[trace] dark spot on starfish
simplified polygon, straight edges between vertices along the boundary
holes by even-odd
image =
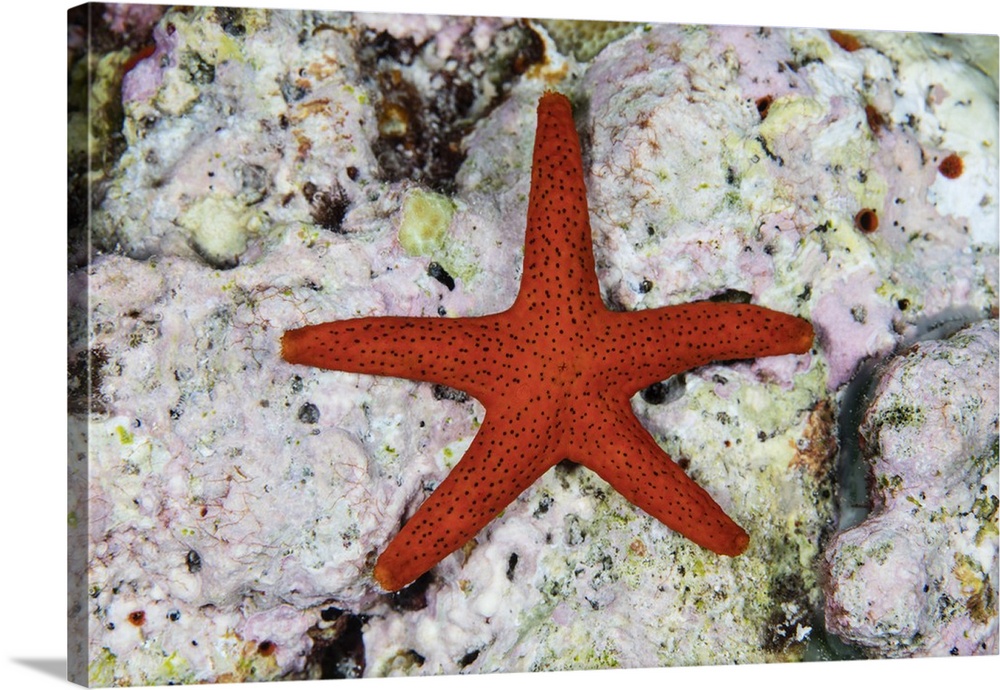
[[[272,641],[268,640],[264,640],[258,644],[257,650],[260,655],[266,657],[271,656],[276,650],[276,645]]]
[[[453,291],[455,287],[455,282],[453,277],[437,262],[433,261],[429,263],[427,271],[428,275],[438,281],[450,291]]]
[[[179,610],[173,609],[166,614],[167,619],[173,622],[178,622],[181,618],[181,614]]]
[[[185,559],[186,565],[190,573],[196,573],[200,571],[202,567],[202,560],[198,552],[194,550],[189,550]]]
[[[954,179],[958,177],[962,174],[964,168],[962,158],[955,153],[951,153],[945,158],[941,162],[938,167],[939,172],[945,177],[949,179]]]
[[[137,627],[141,626],[145,623],[146,617],[145,612],[141,610],[137,610],[132,612],[128,614],[128,621],[133,625]]]
[[[648,279],[643,278],[639,285],[639,293],[644,294],[649,293],[653,288],[653,282]]]

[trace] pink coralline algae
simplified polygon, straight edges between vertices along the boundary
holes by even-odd
[[[145,31],[162,17],[167,8],[157,5],[131,4],[125,3],[106,3],[103,17],[111,31],[123,34],[133,34]]]
[[[70,472],[87,489],[77,497],[88,585],[75,615],[92,685],[289,679],[319,674],[336,647],[358,662],[351,674],[370,676],[761,662],[802,658],[822,596],[818,563],[835,517],[836,422],[845,390],[863,361],[888,357],[924,323],[951,309],[981,320],[997,310],[997,185],[995,87],[935,36],[864,35],[865,49],[846,52],[823,30],[639,26],[586,61],[561,53],[543,25],[518,20],[175,7],[97,73],[93,93],[117,94],[122,64],[151,44],[155,51],[125,74],[111,158],[79,196],[93,251],[71,274],[71,426],[90,443]],[[536,103],[546,88],[568,94],[581,140],[595,274],[605,306],[622,314],[704,299],[751,303],[809,318],[818,335],[809,355],[704,366],[640,392],[630,403],[641,423],[692,479],[717,488],[722,510],[752,529],[753,539],[739,561],[711,557],[631,506],[592,473],[560,462],[477,536],[397,599],[375,591],[372,558],[467,451],[485,416],[479,400],[428,384],[295,367],[280,360],[280,333],[299,325],[377,315],[467,317],[510,308],[520,285]],[[912,555],[899,571],[955,573],[960,583],[936,599],[983,615],[997,590],[975,565],[996,534],[979,550],[936,551],[898,537],[893,556]],[[858,231],[853,216],[866,207],[878,213],[877,232]],[[938,167],[952,151],[962,157],[963,174],[951,180]],[[408,211],[413,198],[434,198],[445,214]],[[951,495],[970,496],[983,482],[970,475]],[[985,516],[996,488],[971,500]],[[434,241],[403,242],[416,224]],[[897,605],[927,600],[921,584]],[[879,546],[841,537],[865,554]],[[935,446],[936,457],[966,457]],[[846,640],[867,640],[841,625]],[[873,134],[869,108],[882,116]],[[402,134],[380,123],[407,123]]]
[[[998,653],[997,582],[998,435],[997,320],[972,326],[945,340],[924,342],[889,362],[861,425],[862,449],[871,464],[873,512],[864,522],[837,535],[826,550],[825,561],[829,574],[825,617],[829,629],[877,656],[919,656],[993,654]]]
[[[122,99],[123,103],[146,100],[153,97],[162,84],[164,71],[172,66],[175,61],[170,58],[170,54],[176,47],[181,38],[175,34],[170,33],[161,25],[157,25],[152,32],[155,45],[153,52],[137,62],[124,76],[122,84]]]

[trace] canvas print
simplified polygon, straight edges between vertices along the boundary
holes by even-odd
[[[783,28],[93,3],[69,10],[69,665],[71,680],[94,687],[998,654],[998,37]]]

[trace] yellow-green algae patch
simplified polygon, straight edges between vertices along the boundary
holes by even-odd
[[[115,684],[116,658],[105,646],[95,657],[90,663],[88,669],[88,680],[92,686],[103,687],[109,687]]]
[[[443,195],[423,190],[415,189],[407,194],[403,203],[401,220],[397,236],[402,247],[412,256],[428,256],[442,248],[455,211],[455,205],[449,198]]]
[[[178,223],[190,233],[190,238],[197,251],[205,258],[215,264],[227,264],[246,251],[249,232],[259,229],[260,219],[254,211],[250,210],[242,203],[233,199],[210,195],[191,205],[178,219]]]
[[[127,430],[124,426],[118,425],[115,429],[118,436],[119,440],[122,445],[128,445],[134,443],[134,435]]]
[[[812,123],[820,121],[825,115],[826,110],[822,104],[815,99],[797,96],[782,96],[773,100],[767,111],[767,118],[761,122],[759,129],[761,135],[770,143],[791,129],[804,127],[805,123]]]
[[[640,24],[629,22],[545,19],[535,21],[544,27],[561,52],[568,54],[572,53],[576,59],[585,62],[590,61],[608,45],[635,30]]]

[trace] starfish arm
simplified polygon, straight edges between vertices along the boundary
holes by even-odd
[[[789,354],[804,354],[813,346],[814,332],[810,323],[801,318],[755,305],[705,302],[699,302],[614,314],[614,323],[605,339],[610,351],[622,364],[607,368],[610,380],[630,381],[634,392],[683,371],[717,361],[753,358]]]
[[[497,414],[488,411],[482,426],[461,460],[407,522],[378,558],[374,570],[374,578],[385,591],[396,591],[409,584],[471,539],[488,523],[561,458],[553,453],[547,429],[539,429],[536,418],[529,419],[522,412]]]
[[[708,493],[685,473],[657,444],[634,416],[626,398],[613,403],[598,398],[592,403],[593,411],[604,419],[603,433],[591,433],[582,438],[580,463],[595,472],[628,500],[673,530],[701,546],[721,555],[735,556],[744,552],[749,542],[748,534],[729,517]]]
[[[591,311],[603,308],[596,273],[579,141],[569,101],[560,94],[548,91],[539,101],[526,228],[522,284],[512,311],[519,314],[550,308],[566,308],[570,313],[575,305]]]
[[[496,384],[496,378],[485,371],[484,358],[499,350],[496,319],[485,317],[455,319],[389,316],[385,317],[367,317],[312,325],[284,332],[281,342],[281,355],[287,362],[340,371],[396,377],[444,384],[464,391],[485,402]]]

